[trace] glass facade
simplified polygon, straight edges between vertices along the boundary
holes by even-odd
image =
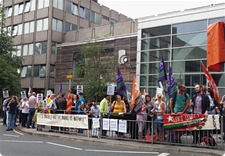
[[[156,90],[158,86],[158,72],[159,66],[161,59],[161,53],[163,56],[167,69],[171,63],[171,65],[177,84],[184,83],[187,87],[187,92],[192,96],[194,92],[194,84],[201,84],[206,85],[207,82],[203,71],[201,65],[200,60],[206,65],[206,56],[207,38],[207,34],[206,30],[208,25],[220,20],[225,20],[225,17],[218,17],[218,18],[198,20],[189,22],[177,23],[155,27],[145,28],[141,29],[140,41],[141,39],[140,48],[140,73],[136,74],[140,76],[140,86],[141,90],[146,89],[146,92],[150,94],[152,97],[155,96]],[[223,67],[222,72],[216,72],[210,73],[218,86],[221,95],[225,95],[225,67]]]

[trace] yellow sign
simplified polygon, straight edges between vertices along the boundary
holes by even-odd
[[[67,79],[72,79],[74,77],[71,75],[67,75]]]

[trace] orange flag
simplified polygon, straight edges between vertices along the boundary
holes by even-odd
[[[209,70],[220,72],[222,68],[222,63],[224,63],[225,61],[225,39],[224,41],[225,36],[224,27],[225,27],[225,23],[221,21],[219,21],[208,26],[207,31],[207,66]]]
[[[137,83],[136,78],[133,74],[133,78],[132,91],[132,99],[130,105],[131,108],[133,108],[136,100],[140,95],[140,89]]]
[[[216,84],[214,80],[210,74],[207,70],[202,62],[201,61],[202,68],[206,77],[206,78],[208,81],[209,86],[211,90],[212,92],[213,90],[214,98],[218,103],[220,103],[220,96],[219,91]]]
[[[70,90],[68,90],[68,98],[66,108],[66,114],[70,114],[71,112],[70,113],[72,106],[72,100]]]

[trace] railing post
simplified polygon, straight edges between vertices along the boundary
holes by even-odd
[[[98,135],[98,138],[101,138],[102,136],[103,124],[103,118],[99,118],[100,122],[100,131]]]
[[[154,138],[154,134],[153,121],[153,117],[152,115],[151,122],[151,130],[152,142],[151,142],[153,145]]]
[[[224,118],[223,120],[224,116],[222,114],[221,117],[221,149],[224,149],[224,141],[223,141],[225,133],[224,135],[223,133],[224,129],[223,130],[224,126],[224,122],[223,124],[224,120],[223,122]]]

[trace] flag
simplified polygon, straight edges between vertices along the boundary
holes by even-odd
[[[50,109],[46,109],[43,111],[47,114],[50,114],[50,110],[52,106],[52,100],[54,100],[50,98],[52,97],[49,97],[46,102],[46,107]]]
[[[117,79],[116,83],[117,81],[116,93],[126,98],[127,98],[127,89],[125,83],[124,83],[122,75],[120,71],[120,69],[118,66],[118,74]]]
[[[161,53],[161,60],[159,70],[158,82],[165,80],[167,80],[166,69],[163,56]]]
[[[59,94],[59,92],[62,93],[62,82],[60,82],[60,84],[58,92]]]
[[[137,113],[141,110],[142,106],[142,97],[140,91],[140,89],[137,83],[136,78],[133,74],[133,78],[132,91],[132,99],[130,105],[130,106],[133,110],[136,114]]]
[[[201,65],[207,80],[208,80],[208,84],[210,88],[210,89],[213,93],[214,94],[214,98],[219,104],[220,102],[220,96],[218,88],[214,80],[210,74],[207,70],[202,62],[201,61]]]
[[[176,84],[174,76],[172,72],[172,68],[171,65],[169,68],[169,72],[168,77],[169,75],[169,80],[167,82],[168,88],[168,92],[169,98],[171,98],[175,96],[176,96],[177,92],[177,84]]]
[[[29,87],[28,94],[28,98],[30,96],[31,92],[31,87]]]
[[[66,114],[70,114],[71,112],[70,111],[72,107],[72,100],[70,91],[68,88],[68,98],[66,108]]]
[[[207,66],[209,70],[220,72],[222,68],[222,63],[224,63],[225,61],[225,39],[224,41],[225,36],[225,32],[224,27],[225,27],[225,23],[221,21],[219,21],[208,26],[207,31]]]

